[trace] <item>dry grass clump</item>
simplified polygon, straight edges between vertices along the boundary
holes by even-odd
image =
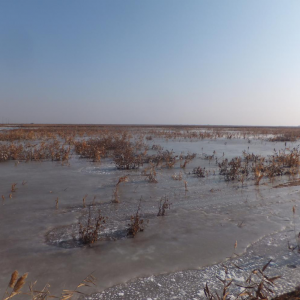
[[[91,159],[95,162],[101,160],[101,157],[107,157],[110,151],[116,150],[119,145],[120,141],[120,140],[118,136],[105,136],[107,137],[99,138],[95,139],[91,138],[87,140],[78,141],[74,143],[75,147],[75,150],[76,154],[80,155],[81,158],[87,158]]]
[[[33,141],[48,140],[58,138],[62,140],[67,144],[72,145],[79,139],[87,137],[95,137],[104,136],[121,135],[125,132],[137,134],[147,141],[156,138],[161,138],[167,140],[195,140],[224,138],[229,139],[248,139],[252,138],[270,140],[269,136],[272,135],[271,141],[293,141],[299,139],[300,135],[300,128],[266,127],[247,127],[231,126],[227,127],[221,126],[162,126],[158,126],[106,125],[78,125],[38,124],[28,124],[26,125],[17,125],[22,128],[10,130],[3,130],[0,134],[0,141]]]
[[[230,139],[255,139],[269,139],[270,134],[274,135],[273,141],[294,141],[300,138],[300,128],[262,128],[202,126],[133,126],[85,125],[34,125],[19,125],[21,128],[10,130],[2,130],[0,133],[0,141],[6,142],[0,145],[0,161],[5,161],[10,159],[17,160],[39,160],[50,159],[54,161],[68,161],[70,150],[74,148],[75,152],[83,158],[90,158],[95,162],[99,161],[104,157],[111,155],[116,156],[116,163],[121,169],[126,168],[131,168],[132,164],[128,164],[120,159],[120,150],[133,148],[133,156],[129,155],[126,160],[131,160],[135,157],[139,156],[138,150],[149,148],[145,145],[144,140],[149,141],[155,138],[161,138],[167,140],[194,140],[223,138]],[[161,159],[166,162],[165,167],[170,167],[174,166],[174,160],[165,158]],[[183,167],[194,157],[185,157],[185,162],[180,163]],[[158,145],[153,145],[151,149],[161,151],[163,149]],[[135,167],[141,162],[135,161]],[[208,157],[210,162],[213,157]],[[128,154],[125,150],[123,155]],[[112,152],[116,151],[115,155]]]
[[[204,153],[202,156],[202,158],[209,161],[209,165],[215,157],[214,153],[213,155],[208,155]]]
[[[271,295],[274,294],[275,281],[281,276],[269,277],[265,275],[265,271],[271,262],[271,260],[266,264],[264,265],[262,269],[256,269],[252,270],[246,281],[244,285],[233,282],[233,279],[229,278],[228,268],[224,266],[225,272],[225,278],[223,279],[218,276],[216,276],[218,280],[222,281],[223,287],[221,292],[214,292],[209,288],[207,284],[204,288],[204,292],[207,299],[212,300],[233,300],[231,299],[242,300],[248,299],[255,300],[265,300],[270,299]],[[234,286],[242,290],[240,293],[233,295],[230,289]],[[235,268],[242,269],[235,265],[234,264]]]
[[[224,176],[226,181],[237,180],[241,181],[242,183],[252,174],[256,185],[260,185],[259,184],[262,178],[266,177],[272,180],[275,176],[290,175],[294,176],[299,173],[300,157],[300,152],[298,148],[295,148],[291,150],[286,149],[282,151],[276,152],[267,159],[263,157],[252,154],[247,154],[244,150],[243,154],[243,158],[239,157],[233,158],[230,162],[226,159],[219,163],[218,162],[219,170],[219,174]]]
[[[50,289],[49,291],[50,285],[48,284],[46,284],[42,290],[36,290],[35,286],[37,282],[36,280],[34,283],[30,283],[29,288],[29,294],[32,300],[46,300],[50,298],[59,298],[52,295],[51,296]]]
[[[253,162],[257,163],[255,162],[261,161],[262,157],[260,155],[256,155],[252,153],[249,153],[245,151],[243,151],[243,156],[244,160],[248,163]]]
[[[188,160],[190,161],[195,158],[197,154],[196,153],[192,153],[192,154],[189,153],[186,155],[181,154],[179,157],[180,160]]]
[[[11,187],[11,192],[16,192],[17,188],[16,187],[17,183],[13,183]]]
[[[66,147],[60,144],[60,142],[56,140],[52,141],[54,142],[48,143],[42,142],[38,145],[26,144],[25,145],[21,144],[15,144],[13,143],[4,145],[0,145],[0,161],[14,160],[23,161],[39,161],[49,159],[53,161],[68,161],[71,149],[70,147]]]
[[[159,202],[159,207],[158,205],[159,210],[157,216],[165,216],[167,208],[168,209],[170,209],[172,203],[169,203],[169,200],[166,195],[165,197],[162,197]]]
[[[144,164],[143,163],[142,155],[135,152],[133,147],[129,145],[125,146],[127,147],[121,148],[120,148],[114,151],[114,158],[113,158],[117,168],[120,169],[127,170],[140,168],[138,167]]]
[[[153,144],[151,148],[153,150],[162,151],[163,149],[163,147],[162,146],[157,144]]]
[[[180,173],[176,173],[172,175],[172,179],[176,180],[181,181],[183,177],[182,174],[182,172],[178,172]]]
[[[41,138],[45,135],[41,133],[33,130],[18,129],[14,129],[14,130],[1,131],[0,136],[0,141],[7,141],[26,140],[36,140]]]
[[[180,161],[180,168],[186,169],[185,168],[188,163],[190,163],[190,161],[196,157],[196,153],[192,153],[194,154],[189,154],[185,156],[184,155],[180,155],[179,157]],[[184,161],[182,164],[183,159]]]
[[[182,164],[180,161],[180,168],[181,168],[185,169],[187,164],[191,161],[186,159]]]
[[[157,151],[159,152],[155,155],[149,156],[144,157],[144,163],[152,163],[156,165],[157,166],[161,166],[161,168],[173,168],[177,161],[178,156],[173,153],[175,152],[166,150],[167,151]]]
[[[127,236],[134,238],[138,232],[140,232],[144,231],[145,225],[144,219],[141,216],[141,200],[140,200],[136,213],[130,217],[130,223],[127,225],[129,226],[127,230]]]
[[[150,166],[149,166],[142,171],[142,175],[147,177],[149,182],[153,183],[157,183],[156,175],[157,177],[156,169],[156,165],[152,163],[150,163]]]
[[[79,288],[84,287],[91,287],[91,285],[96,285],[96,278],[91,274],[90,274],[73,290],[64,290],[62,294],[60,299],[63,300],[73,299],[72,298],[75,294],[80,295],[85,294],[80,291],[79,292]]]
[[[49,290],[50,285],[46,284],[42,290],[37,290],[35,287],[37,281],[29,284],[29,292],[22,292],[21,290],[25,284],[28,273],[26,273],[18,278],[19,275],[17,270],[12,273],[10,281],[6,290],[1,300],[8,300],[18,295],[22,295],[23,300],[25,296],[29,296],[31,300],[45,300],[54,298],[63,300],[74,299],[73,296],[86,295],[82,291],[78,290],[83,287],[87,287],[96,286],[96,278],[91,274],[86,277],[74,290],[63,290],[63,291],[60,297],[52,296]]]
[[[240,157],[235,157],[229,162],[228,163],[228,159],[224,159],[221,163],[217,164],[219,165],[219,174],[224,176],[226,181],[229,181],[237,179],[239,175],[242,170],[248,170],[248,168],[242,168],[242,161]]]
[[[276,135],[268,140],[272,142],[293,142],[297,141],[298,138],[299,140],[299,132],[298,135],[294,133],[290,132],[289,133],[285,133],[277,135]]]
[[[205,168],[201,168],[200,166],[195,168],[194,168],[192,172],[193,175],[194,173],[197,177],[201,178],[204,178],[205,176]]]
[[[79,222],[79,241],[83,244],[91,245],[97,241],[98,241],[99,237],[99,232],[105,228],[104,226],[106,223],[107,218],[101,215],[101,210],[98,210],[98,215],[92,219],[91,210],[89,206],[89,211],[87,220],[85,224]]]

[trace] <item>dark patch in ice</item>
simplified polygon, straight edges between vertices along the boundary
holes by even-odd
[[[288,268],[291,268],[294,269],[298,267],[295,265],[287,265]]]
[[[86,246],[82,242],[79,236],[79,228],[78,224],[72,224],[72,225],[60,227],[55,228],[48,232],[45,237],[45,242],[49,245],[58,247],[68,249],[76,248]],[[98,241],[107,241],[105,242],[121,240],[127,238],[127,226],[121,223],[117,229],[115,225],[112,229],[112,226],[105,228],[102,232],[98,234]],[[119,228],[122,226],[124,228]],[[126,224],[130,222],[128,221]]]

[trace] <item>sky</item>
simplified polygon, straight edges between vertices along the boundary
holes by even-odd
[[[170,124],[300,126],[300,0],[180,0],[26,0],[0,0],[0,122],[19,123],[148,124]]]

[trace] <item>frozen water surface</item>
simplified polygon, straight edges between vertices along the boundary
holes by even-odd
[[[1,192],[5,197],[0,213],[1,291],[5,290],[10,274],[16,269],[30,274],[29,279],[33,281],[38,280],[38,288],[49,282],[53,294],[57,295],[64,289],[73,289],[91,272],[97,279],[97,287],[85,290],[92,295],[86,299],[204,299],[203,287],[206,282],[214,288],[219,286],[215,275],[223,273],[222,262],[229,266],[231,276],[237,281],[243,281],[250,270],[263,266],[271,257],[273,261],[269,269],[270,274],[281,275],[276,292],[289,291],[300,283],[300,254],[288,250],[287,243],[296,244],[294,226],[299,231],[300,225],[297,207],[300,200],[300,186],[274,188],[274,186],[296,179],[287,177],[275,178],[273,182],[263,179],[260,186],[255,186],[253,180],[246,181],[243,188],[239,182],[225,182],[222,176],[218,175],[218,168],[215,162],[204,159],[206,155],[212,155],[214,151],[219,159],[241,156],[244,150],[265,156],[272,154],[273,150],[285,149],[284,143],[274,143],[252,139],[223,139],[195,141],[165,141],[161,139],[152,139],[148,145],[159,144],[166,150],[173,150],[177,155],[197,152],[197,157],[190,162],[184,171],[178,164],[172,169],[161,169],[157,171],[157,183],[149,183],[141,173],[142,169],[125,171],[117,170],[111,158],[95,163],[73,156],[68,167],[56,162],[21,162],[17,166],[12,161],[1,163]],[[101,240],[90,247],[81,245],[78,241],[78,221],[85,222],[89,209],[94,215],[99,208],[102,215],[108,218]],[[148,221],[145,230],[132,239],[126,237],[126,229],[131,215],[135,213],[141,197],[142,217]],[[166,195],[172,204],[165,217],[157,217],[159,199]],[[119,189],[120,204],[111,203],[114,189],[119,177],[128,175],[128,182],[121,183]],[[205,167],[210,173],[206,178],[198,178],[191,174],[194,167]],[[235,269],[227,259],[235,253],[241,255],[233,261],[244,270]],[[17,183],[17,189],[11,200],[9,196],[12,183]],[[171,176],[182,171],[183,181],[173,180]],[[296,215],[293,220],[292,206],[296,206]],[[298,143],[288,143],[287,147],[293,148]],[[188,191],[185,191],[184,181],[187,181]],[[85,208],[82,200],[87,195]],[[54,203],[58,197],[58,210]],[[95,204],[91,204],[95,195]],[[233,247],[237,240],[237,249]]]

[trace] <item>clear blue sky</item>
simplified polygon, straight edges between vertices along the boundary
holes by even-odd
[[[42,0],[0,0],[0,121],[47,123],[198,124],[269,125],[300,125],[300,0],[279,0],[187,0],[101,0]]]

